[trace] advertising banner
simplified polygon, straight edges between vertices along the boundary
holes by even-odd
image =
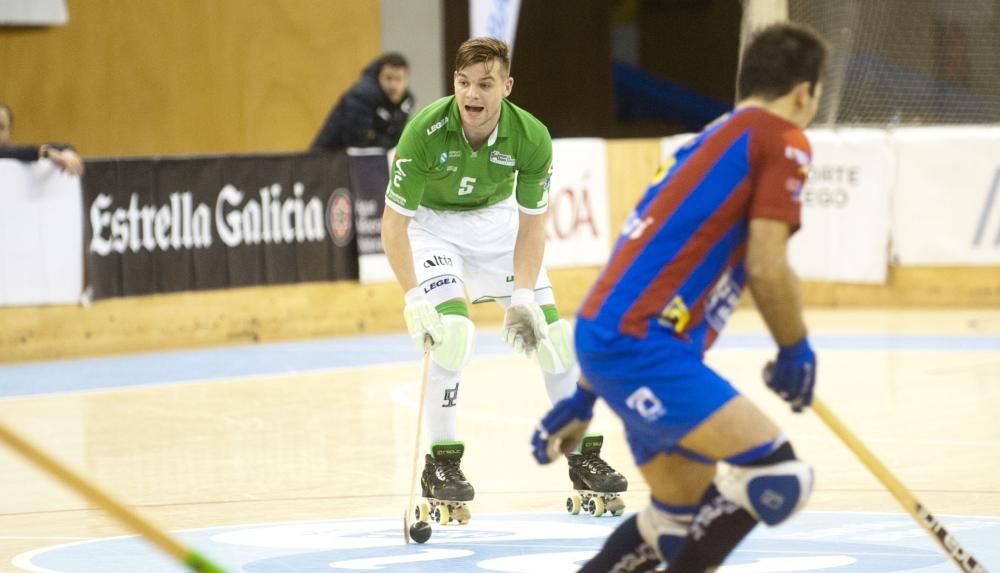
[[[349,280],[357,278],[357,248],[354,232],[353,202],[349,190],[347,159],[344,154],[324,154],[89,161],[83,183],[87,279],[95,298],[324,280]]]
[[[813,158],[810,173],[802,193],[802,227],[792,238],[789,248],[790,263],[801,279],[815,281],[863,283],[885,283],[887,279],[890,225],[890,195],[895,175],[894,153],[887,132],[881,130],[842,129],[838,130],[809,130],[808,136],[812,146]]]
[[[0,25],[20,26],[24,25],[35,26],[65,25],[70,20],[65,0],[4,0],[0,5]]]
[[[896,263],[902,265],[952,265],[993,266],[1000,265],[1000,128],[910,128],[897,130],[893,136],[897,149],[899,167],[894,199],[893,228],[893,255]]]
[[[546,226],[546,242],[545,264],[547,268],[556,268],[603,265],[609,256],[612,243],[609,228],[610,216],[608,202],[606,141],[594,138],[558,139],[553,141],[553,171],[550,187]]]
[[[25,163],[13,160],[0,160],[0,187],[4,205],[0,212],[0,305],[74,304],[80,301],[83,278],[82,250],[81,187],[79,178],[62,174],[48,161]]]

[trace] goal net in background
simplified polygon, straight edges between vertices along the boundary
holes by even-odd
[[[848,125],[899,126],[1000,123],[1000,0],[744,0],[743,42],[755,28],[784,19],[810,25],[827,39],[833,50],[824,84],[824,93],[815,124],[819,126]]]

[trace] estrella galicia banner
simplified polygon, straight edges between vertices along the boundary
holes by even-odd
[[[89,161],[84,179],[84,218],[87,280],[95,298],[312,281],[357,279],[357,254],[347,160],[345,154],[324,154],[142,159]]]

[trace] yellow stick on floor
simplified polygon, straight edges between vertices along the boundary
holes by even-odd
[[[17,452],[34,464],[92,503],[102,508],[130,529],[140,534],[162,550],[183,563],[193,571],[201,573],[225,573],[225,570],[193,550],[187,548],[171,536],[119,502],[103,491],[47,454],[24,438],[0,423],[0,439]]]
[[[859,459],[881,482],[903,507],[940,546],[951,559],[966,573],[988,573],[984,566],[979,563],[937,519],[934,515],[915,498],[910,492],[890,471],[860,440],[819,398],[814,398],[812,408],[822,420],[852,451]]]

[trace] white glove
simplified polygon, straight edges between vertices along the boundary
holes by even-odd
[[[534,292],[530,289],[516,289],[511,297],[511,302],[505,313],[503,331],[504,340],[518,352],[523,352],[530,357],[536,350],[539,342],[547,337],[547,325],[543,311],[534,300]]]
[[[427,299],[421,287],[418,286],[408,291],[405,295],[404,317],[410,336],[421,351],[425,350],[425,337],[429,336],[431,340],[431,348],[436,348],[442,343],[444,328],[439,314]]]

